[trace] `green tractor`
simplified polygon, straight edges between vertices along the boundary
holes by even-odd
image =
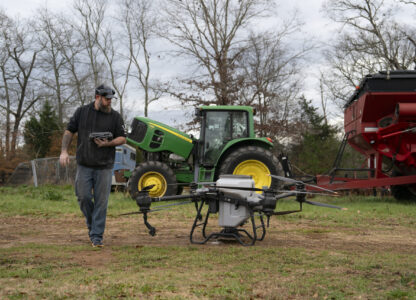
[[[257,188],[268,187],[277,188],[277,180],[272,178],[269,174],[280,175],[280,165],[278,160],[271,152],[273,145],[268,138],[257,138],[254,133],[253,108],[246,106],[202,106],[196,110],[197,117],[201,123],[201,130],[199,139],[159,122],[143,117],[136,117],[132,123],[132,128],[127,138],[128,143],[142,150],[144,162],[138,164],[129,179],[129,192],[133,198],[146,186],[154,185],[150,192],[150,197],[158,197],[181,194],[184,185],[194,182],[207,182],[215,181],[221,174],[250,175],[254,180]]]

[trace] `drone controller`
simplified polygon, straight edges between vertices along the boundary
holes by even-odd
[[[89,134],[89,138],[90,140],[99,139],[104,139],[109,140],[109,141],[113,139],[113,135],[112,133],[107,131],[108,132],[93,132]]]

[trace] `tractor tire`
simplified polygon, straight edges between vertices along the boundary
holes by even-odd
[[[128,187],[128,191],[132,198],[135,198],[140,190],[147,186],[151,185],[155,185],[149,192],[149,197],[160,197],[165,196],[176,195],[177,190],[177,186],[176,177],[174,173],[171,168],[167,165],[163,163],[156,161],[150,161],[139,164],[133,172],[129,180]]]
[[[400,202],[416,202],[416,185],[393,185],[395,186],[391,186],[391,192],[395,199]],[[401,176],[403,175],[401,173],[397,171],[393,171],[392,177]]]
[[[269,174],[276,175],[281,175],[282,171],[278,160],[272,153],[272,152],[264,148],[257,146],[246,146],[237,149],[226,157],[220,167],[218,175],[230,174],[239,175],[251,175],[255,183],[255,188],[262,188],[266,186],[275,189],[279,188],[279,183],[277,179],[270,177]]]

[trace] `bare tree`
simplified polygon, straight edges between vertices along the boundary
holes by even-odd
[[[161,35],[168,40],[179,49],[177,53],[192,59],[198,67],[198,77],[194,74],[182,81],[189,87],[187,91],[174,93],[178,98],[200,104],[214,103],[223,105],[232,104],[238,99],[236,95],[238,82],[234,75],[237,62],[241,54],[247,35],[242,33],[249,23],[264,12],[269,1],[243,0],[173,0],[165,2],[164,6],[167,7],[166,24]],[[204,97],[189,92],[196,88],[205,93]],[[209,95],[214,95],[209,99],[205,99]]]
[[[130,70],[132,62],[131,58],[128,55],[125,63],[122,60],[123,56],[120,52],[116,50],[118,42],[114,40],[112,31],[110,27],[103,31],[98,42],[98,45],[104,58],[105,63],[108,70],[109,79],[117,94],[119,103],[119,111],[122,116],[123,114],[123,97],[125,93],[130,73]]]
[[[36,67],[37,59],[40,49],[33,47],[34,43],[32,28],[31,24],[14,22],[2,14],[2,25],[8,25],[1,28],[1,46],[1,62],[0,69],[2,82],[1,87],[5,97],[0,100],[0,108],[6,112],[6,133],[5,135],[6,157],[13,158],[16,151],[19,134],[20,125],[24,117],[34,106],[43,95],[41,90],[35,85],[36,83],[33,79]]]
[[[89,64],[84,62],[84,53],[85,49],[82,40],[82,36],[76,31],[74,31],[70,21],[66,16],[60,16],[59,21],[61,28],[61,36],[57,37],[56,43],[58,43],[62,56],[65,60],[63,68],[68,79],[67,81],[68,91],[70,93],[71,103],[74,103],[84,105],[92,94],[91,89],[94,85],[93,77],[92,79]]]
[[[151,81],[150,70],[151,72],[151,54],[149,48],[150,41],[155,38],[155,33],[157,26],[157,13],[152,5],[152,2],[145,0],[122,0],[120,4],[121,8],[120,18],[120,22],[123,28],[128,47],[127,48],[128,57],[134,68],[130,74],[137,79],[140,86],[144,92],[144,116],[148,117],[148,108],[150,103],[159,99],[162,93],[155,87],[155,83]]]
[[[80,37],[79,41],[81,41],[83,46],[81,53],[85,53],[85,65],[88,65],[94,82],[94,86],[97,86],[104,81],[109,81],[116,91],[119,101],[119,109],[121,114],[123,114],[123,97],[126,91],[131,66],[131,62],[130,58],[124,59],[122,55],[118,49],[123,48],[119,46],[123,41],[114,37],[120,36],[117,26],[107,14],[107,0],[75,0],[74,5],[74,9],[76,14],[79,18],[78,22],[72,22],[72,27],[75,28]]]
[[[277,137],[286,135],[288,133],[291,114],[293,112],[294,100],[298,97],[302,81],[299,75],[301,72],[300,67],[300,63],[305,56],[313,47],[309,42],[295,48],[290,46],[288,41],[293,34],[300,29],[301,24],[297,23],[296,18],[292,18],[291,21],[284,24],[279,31],[251,35],[239,62],[239,73],[241,77],[239,93],[239,99],[237,103],[241,104],[254,106],[257,111],[258,121],[257,128],[260,135]]]
[[[79,19],[72,23],[73,28],[80,34],[81,38],[80,40],[83,44],[86,54],[86,60],[85,62],[89,67],[91,71],[95,86],[97,86],[103,81],[103,71],[105,70],[103,66],[102,56],[100,54],[101,50],[99,46],[99,39],[103,29],[103,25],[107,4],[107,0],[74,0],[74,12]]]
[[[403,0],[399,0],[399,2],[406,4],[408,4],[415,5],[416,7],[416,1],[411,1]]]
[[[8,73],[8,66],[10,58],[8,54],[9,34],[7,30],[14,25],[11,19],[2,11],[0,11],[0,27],[1,31],[0,40],[0,68],[1,74],[0,97],[0,107],[2,111],[5,116],[5,131],[3,136],[5,141],[2,145],[2,156],[8,157],[10,152],[10,144],[11,122],[11,98],[9,84],[13,77],[12,74]]]
[[[329,115],[328,106],[328,99],[325,95],[324,81],[323,77],[323,73],[322,72],[319,81],[319,88],[321,104],[322,112],[323,112],[324,124],[326,126],[328,126],[328,113]]]
[[[413,46],[415,52],[414,61],[413,59],[414,64],[414,68],[416,71],[416,28],[413,24],[404,24],[402,27],[402,31]],[[405,9],[412,8],[416,8],[416,1],[413,1],[399,0],[399,2],[403,3]]]
[[[71,99],[71,94],[68,90],[71,78],[67,76],[66,65],[68,62],[63,53],[65,51],[62,44],[62,38],[66,35],[65,28],[57,17],[56,17],[46,8],[38,10],[36,18],[36,39],[38,43],[43,50],[39,56],[39,62],[42,72],[40,79],[48,91],[48,98],[53,100],[51,103],[56,106],[58,119],[60,124],[63,124],[64,105],[70,103]]]
[[[340,23],[342,32],[337,37],[331,49],[326,52],[326,56],[333,70],[332,75],[325,76],[325,84],[332,93],[333,100],[343,104],[348,98],[352,90],[363,76],[370,73],[377,72],[383,69],[392,70],[408,69],[411,64],[415,59],[414,47],[400,24],[394,20],[394,10],[386,4],[384,0],[330,0],[324,8],[330,18],[336,22]]]

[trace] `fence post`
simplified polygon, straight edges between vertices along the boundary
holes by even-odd
[[[37,187],[38,187],[37,175],[36,170],[35,160],[31,160],[32,171],[33,177],[34,186]]]
[[[59,158],[56,163],[56,184],[60,184],[61,183],[60,168]]]

